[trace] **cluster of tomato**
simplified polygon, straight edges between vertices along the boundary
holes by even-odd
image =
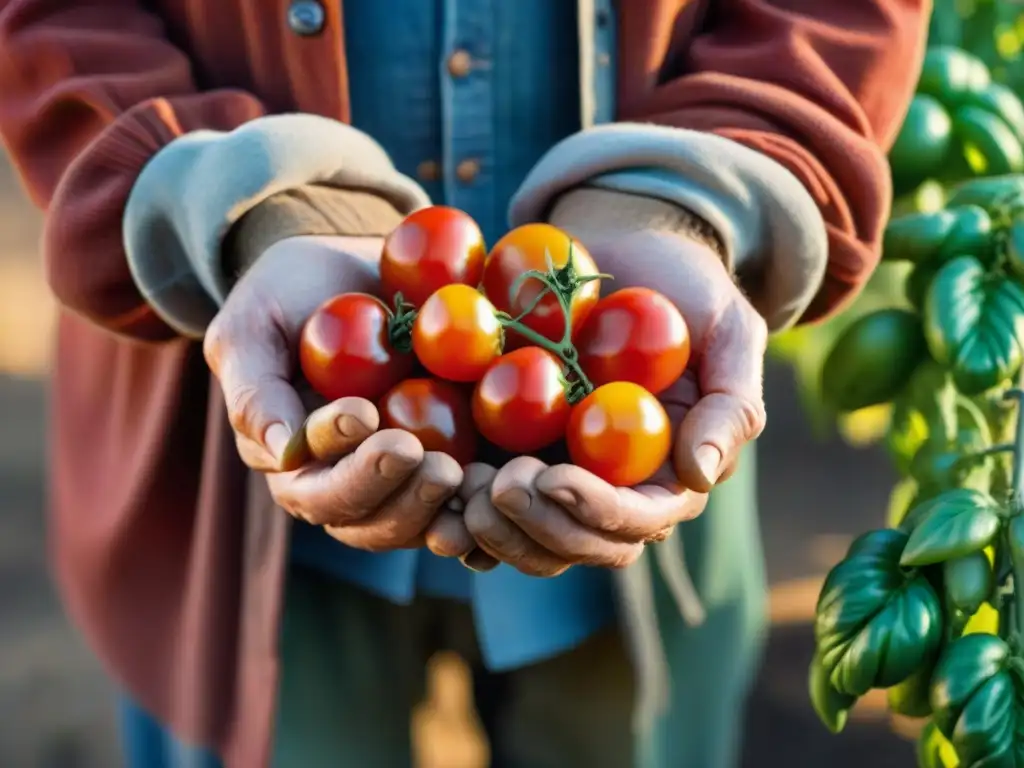
[[[564,439],[571,461],[618,486],[631,486],[649,479],[667,458],[672,444],[669,419],[655,396],[681,377],[690,356],[689,331],[679,310],[660,293],[644,288],[626,288],[600,298],[600,273],[583,245],[550,224],[528,224],[508,232],[488,254],[479,226],[463,211],[436,205],[411,214],[387,237],[380,261],[381,297],[352,292],[336,296],[319,307],[303,327],[299,356],[303,374],[313,389],[330,400],[354,395],[378,402],[382,427],[405,429],[418,437],[426,449],[447,453],[464,465],[476,459],[479,438],[515,454],[532,454]]]

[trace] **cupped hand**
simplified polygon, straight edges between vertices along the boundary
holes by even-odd
[[[379,239],[300,237],[284,240],[271,247],[239,281],[208,331],[203,348],[210,368],[220,381],[240,456],[251,469],[268,473],[268,484],[275,502],[296,517],[321,527],[344,544],[373,551],[420,546],[443,504],[460,485],[463,473],[457,462],[442,453],[426,452],[414,435],[398,430],[379,430],[379,416],[372,402],[349,397],[321,406],[307,416],[308,393],[300,393],[294,383],[295,353],[304,320],[326,299],[343,292],[377,292],[376,260],[380,251]],[[444,542],[444,531],[434,537]]]
[[[637,488],[616,488],[582,468],[568,464],[549,466],[535,458],[520,456],[498,470],[481,465],[466,467],[462,496],[465,504],[464,522],[468,533],[487,554],[534,576],[554,576],[576,564],[623,568],[638,559],[646,543],[666,538],[678,524],[702,513],[710,490],[734,471],[741,449],[763,431],[765,420],[762,386],[767,330],[763,320],[744,297],[717,254],[699,242],[667,232],[592,233],[576,230],[603,272],[615,276],[609,290],[638,285],[663,292],[682,312],[691,332],[691,359],[686,375],[660,397],[674,427],[674,448],[669,462],[652,478]]]

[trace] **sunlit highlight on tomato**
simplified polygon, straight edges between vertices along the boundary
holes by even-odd
[[[552,444],[564,435],[570,411],[561,378],[562,366],[552,354],[537,347],[525,347],[504,355],[495,361],[477,384],[472,400],[473,418],[482,436],[503,449],[518,453],[531,453]]]
[[[653,395],[638,385],[630,382],[615,382],[599,387],[572,409],[566,431],[567,446],[572,462],[616,486],[634,486],[650,478],[668,458],[671,447],[671,426],[665,410]]]
[[[493,304],[475,289],[465,285],[453,284],[438,290],[423,304],[413,325],[412,335],[413,349],[423,366],[435,376],[455,382],[479,381],[488,367],[501,353],[502,329]]]

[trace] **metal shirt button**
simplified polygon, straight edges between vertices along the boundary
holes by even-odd
[[[460,162],[456,168],[456,175],[459,180],[466,184],[470,183],[476,178],[480,171],[480,163],[474,159],[467,159]]]
[[[440,178],[440,166],[437,162],[428,160],[420,163],[417,168],[417,175],[420,180],[428,182],[435,181]]]
[[[467,76],[472,70],[472,58],[468,52],[460,49],[452,53],[448,60],[447,65],[449,73],[456,78],[462,78]]]
[[[288,27],[296,34],[302,36],[313,36],[318,34],[323,30],[326,20],[326,15],[324,7],[318,0],[293,0],[288,8],[287,17]]]

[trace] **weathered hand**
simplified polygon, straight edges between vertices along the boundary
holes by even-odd
[[[440,507],[462,482],[462,470],[455,461],[444,454],[426,452],[414,435],[398,430],[377,431],[380,417],[371,402],[349,397],[322,406],[307,417],[308,397],[293,385],[294,352],[304,319],[324,300],[343,291],[377,291],[375,260],[381,243],[368,239],[299,237],[279,242],[265,253],[235,287],[209,331],[205,343],[206,360],[221,383],[240,456],[252,469],[268,473],[268,483],[274,500],[294,516],[321,527],[345,544],[372,551],[420,546]],[[434,538],[444,540],[443,531]]]
[[[622,567],[637,560],[645,543],[665,538],[677,524],[703,512],[709,490],[733,471],[741,448],[761,432],[765,419],[762,392],[763,360],[767,338],[765,323],[748,303],[715,253],[700,243],[673,234],[657,232],[587,234],[577,231],[602,270],[617,278],[609,287],[645,286],[661,291],[680,308],[691,330],[692,356],[688,371],[680,381],[660,397],[676,429],[671,461],[652,479],[637,488],[616,488],[581,468],[566,464],[548,466],[533,457],[519,457],[498,470],[479,466],[466,468],[463,490],[465,528],[485,552],[527,573],[551,577],[576,564]],[[491,474],[489,485],[476,479]]]

